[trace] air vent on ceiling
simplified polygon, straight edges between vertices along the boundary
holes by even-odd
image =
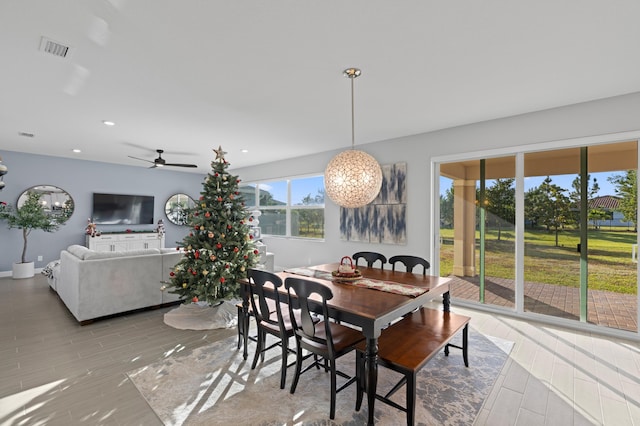
[[[55,56],[63,58],[67,57],[70,53],[71,48],[53,40],[43,36],[41,39],[40,48],[41,51],[51,54]]]

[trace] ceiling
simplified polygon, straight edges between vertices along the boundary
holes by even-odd
[[[4,58],[0,73],[0,149],[145,167],[152,165],[128,156],[154,160],[157,148],[166,150],[162,157],[169,163],[195,163],[199,168],[182,171],[207,173],[215,156],[212,149],[222,145],[232,169],[351,146],[351,82],[341,74],[348,67],[362,68],[362,76],[355,80],[355,145],[640,91],[640,2],[633,0],[610,2],[598,0],[478,1],[332,0],[226,1],[214,0],[7,0],[0,2],[0,48]],[[40,50],[42,36],[71,48],[64,58]],[[104,126],[103,120],[115,121],[115,126]]]

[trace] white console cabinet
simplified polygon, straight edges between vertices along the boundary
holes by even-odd
[[[109,251],[114,252],[154,248],[159,249],[164,248],[164,236],[157,233],[119,233],[117,234],[104,234],[92,237],[88,235],[86,237],[86,246],[90,249],[96,251]]]

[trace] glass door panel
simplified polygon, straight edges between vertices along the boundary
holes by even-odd
[[[515,198],[515,157],[503,157],[484,160],[484,171],[481,175],[478,187],[478,207],[484,207],[479,209],[479,215],[484,215],[484,234],[480,225],[479,251],[484,281],[484,303],[512,308],[515,308],[515,219],[516,215]],[[484,178],[484,195],[483,192],[483,176]]]
[[[525,225],[524,310],[537,313],[637,332],[637,266],[633,258],[637,236],[636,221],[637,211],[636,182],[637,146],[636,141],[525,154]]]
[[[440,275],[454,277],[454,282],[451,287],[451,297],[483,303],[511,307],[515,307],[515,234],[514,230],[515,212],[515,157],[504,157],[484,160],[474,160],[441,164],[440,191]]]
[[[588,265],[586,299],[586,320],[590,323],[612,328],[637,332],[637,190],[636,177],[637,141],[588,147],[588,200],[587,211]]]
[[[525,154],[524,215],[525,222],[524,279],[524,310],[531,312],[575,320],[580,320],[580,216],[579,212],[580,194],[573,185],[580,172],[580,148],[566,149]]]

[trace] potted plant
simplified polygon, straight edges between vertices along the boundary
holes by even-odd
[[[52,216],[48,215],[40,201],[41,194],[31,191],[27,193],[27,198],[23,204],[16,209],[6,203],[0,201],[0,219],[7,221],[9,228],[17,228],[22,230],[23,238],[23,246],[22,250],[21,261],[13,264],[13,278],[28,278],[34,276],[34,261],[26,261],[27,243],[28,237],[32,230],[39,229],[48,232],[52,232],[58,229],[61,223],[60,219]]]

